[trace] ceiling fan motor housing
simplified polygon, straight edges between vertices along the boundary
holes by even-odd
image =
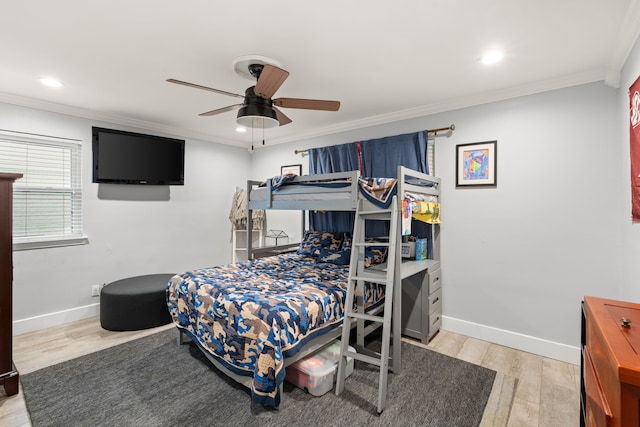
[[[271,99],[266,99],[256,95],[254,91],[254,86],[246,88],[244,102],[237,115],[237,123],[238,123],[247,127],[262,127],[267,128],[280,126],[277,115],[273,108]]]

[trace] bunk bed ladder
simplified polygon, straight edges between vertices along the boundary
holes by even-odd
[[[336,395],[340,394],[344,388],[347,358],[351,358],[375,365],[380,367],[377,412],[381,413],[384,409],[387,387],[387,380],[389,368],[391,329],[396,260],[396,253],[399,213],[395,195],[389,209],[377,208],[373,209],[366,207],[366,201],[360,199],[356,211],[345,310],[342,330],[340,354],[336,384]],[[385,286],[384,315],[374,315],[366,314],[364,310],[364,281]],[[365,224],[367,220],[382,220],[390,222],[389,243],[371,242],[365,242]],[[365,267],[364,259],[365,249],[372,246],[388,246],[386,269],[376,268],[381,266]],[[382,338],[381,349],[379,353],[364,348],[365,322],[369,322],[376,330],[382,323]],[[350,333],[354,321],[357,325],[357,353],[349,350]],[[394,347],[401,345],[399,336],[394,338]],[[354,297],[356,297],[356,306],[354,310]]]

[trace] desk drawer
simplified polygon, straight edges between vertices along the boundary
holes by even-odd
[[[428,298],[429,307],[428,311],[430,315],[431,314],[437,311],[441,312],[442,298],[442,290],[440,287],[439,289],[431,294]]]
[[[428,281],[427,285],[428,293],[431,294],[435,292],[436,290],[440,289],[442,284],[441,281],[441,269],[438,269],[434,271],[429,271],[427,275]]]
[[[429,340],[440,330],[442,321],[442,316],[440,311],[437,311],[430,315],[429,317],[428,338]]]

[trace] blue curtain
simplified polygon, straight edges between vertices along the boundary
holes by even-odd
[[[392,178],[397,176],[397,167],[401,165],[423,173],[429,174],[427,150],[427,135],[425,131],[412,133],[333,146],[309,149],[309,167],[310,173],[327,173],[356,170],[360,169],[360,158],[362,162],[361,175],[367,177],[379,177]],[[310,213],[310,225],[313,230],[324,231],[346,231],[351,232],[353,228],[354,216],[353,212]],[[428,253],[432,255],[432,226],[415,220],[412,223],[412,235],[419,238],[428,238]],[[368,221],[365,233],[368,237],[388,236],[388,226],[386,222]]]
[[[357,143],[352,143],[309,149],[309,168],[310,174],[317,174],[339,172],[345,172],[360,169],[360,164]]]
[[[361,149],[363,164],[363,175],[369,177],[397,177],[397,167],[401,165],[423,173],[429,174],[427,150],[427,135],[425,131],[363,141],[361,145]],[[366,236],[373,237],[388,236],[388,223],[369,221],[365,230]],[[412,224],[412,235],[422,238],[428,238],[431,243],[432,228],[430,225],[414,220]]]
[[[339,145],[309,149],[309,174],[316,174],[351,171],[360,169],[360,160],[358,150],[357,143],[348,143]],[[309,212],[310,229],[318,231],[345,232],[352,232],[354,223],[354,212],[349,212],[334,211],[330,212]]]
[[[401,165],[420,172],[428,174],[427,145],[427,137],[425,131],[369,140],[361,142],[362,159],[363,167],[362,175],[368,177],[379,177],[392,178],[396,177],[397,171],[397,167]]]

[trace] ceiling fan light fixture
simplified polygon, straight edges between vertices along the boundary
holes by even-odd
[[[236,121],[238,125],[250,128],[272,128],[280,126],[276,113],[272,107],[265,105],[244,105],[238,112]]]

